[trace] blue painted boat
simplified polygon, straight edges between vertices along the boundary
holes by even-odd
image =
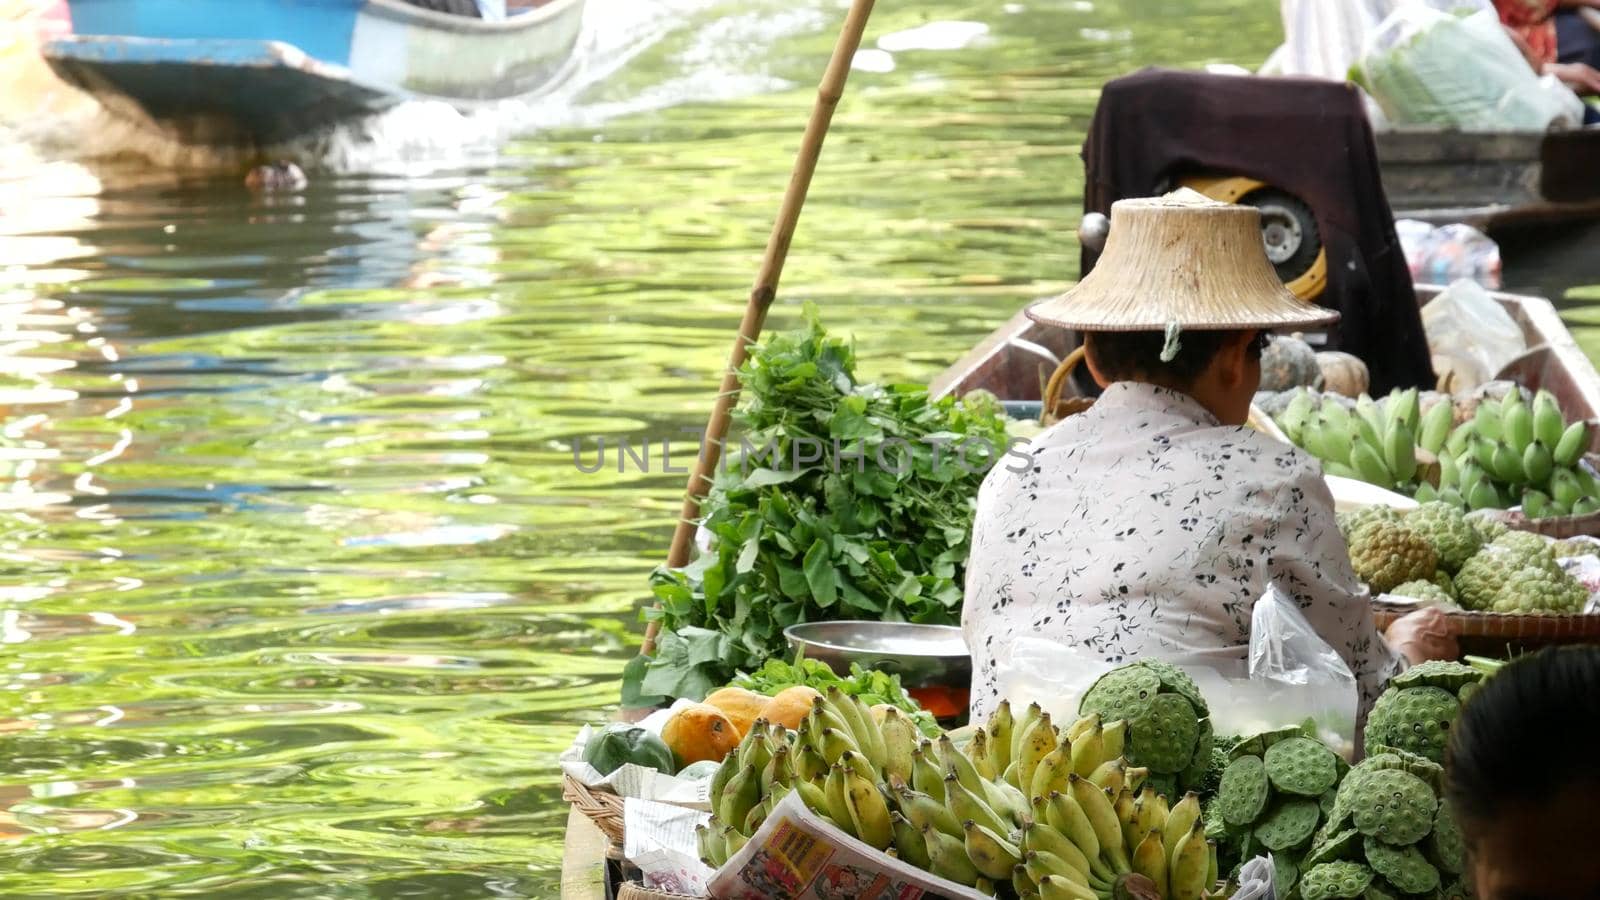
[[[493,20],[435,12],[402,0],[67,0],[73,34],[45,44],[44,55],[58,75],[96,97],[112,112],[151,122],[186,142],[213,145],[274,144],[411,99],[440,99],[464,109],[488,102],[535,93],[557,79],[571,60],[581,25],[584,0],[549,0]]]

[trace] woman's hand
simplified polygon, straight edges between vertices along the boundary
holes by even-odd
[[[1586,64],[1580,63],[1551,63],[1544,66],[1544,73],[1552,75],[1580,95],[1600,95],[1600,71]]]
[[[1437,608],[1430,607],[1407,614],[1392,623],[1385,634],[1386,642],[1413,665],[1428,660],[1455,660],[1459,655],[1459,647],[1455,638],[1450,632],[1445,614]]]

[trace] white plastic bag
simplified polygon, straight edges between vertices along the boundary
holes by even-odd
[[[1318,635],[1289,595],[1273,584],[1253,609],[1249,654],[1249,674],[1259,696],[1253,699],[1268,728],[1313,723],[1321,741],[1349,758],[1354,751],[1359,694],[1355,676],[1341,656]],[[1227,733],[1219,726],[1218,733]]]
[[[1489,8],[1463,16],[1439,11],[1422,2],[1402,4],[1369,35],[1349,75],[1373,97],[1389,121],[1396,125],[1431,125],[1470,131],[1543,131],[1555,125],[1572,125],[1571,106],[1544,85],[1505,32],[1496,14]]]
[[[1445,357],[1456,365],[1465,364],[1473,367],[1477,385],[1490,381],[1510,362],[1527,350],[1526,339],[1521,328],[1503,306],[1473,281],[1462,279],[1456,281],[1422,308],[1421,315],[1431,354],[1436,357]]]
[[[1115,667],[1098,655],[1080,648],[1038,638],[1020,638],[1014,642],[1010,652],[997,662],[997,689],[1000,696],[1008,701],[1015,711],[1036,702],[1057,721],[1069,722],[1076,719],[1080,699],[1099,677]]]

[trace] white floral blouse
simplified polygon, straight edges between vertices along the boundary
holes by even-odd
[[[1253,606],[1272,582],[1293,596],[1309,622],[1349,665],[1361,688],[1360,719],[1402,661],[1381,639],[1334,517],[1334,503],[1314,459],[1249,428],[1224,426],[1195,398],[1145,383],[1120,382],[1110,386],[1092,408],[1045,430],[1023,452],[1031,457],[1026,472],[1013,455],[992,470],[980,489],[966,578],[963,629],[973,660],[972,719],[981,722],[998,702],[997,665],[1019,636],[1044,637],[1090,650],[1114,664],[1151,656],[1201,662],[1228,676],[1245,676]]]

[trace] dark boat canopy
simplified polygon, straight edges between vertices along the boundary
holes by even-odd
[[[1156,194],[1190,175],[1243,175],[1295,196],[1311,207],[1327,258],[1327,287],[1317,302],[1342,312],[1342,319],[1329,335],[1330,348],[1353,353],[1369,363],[1374,394],[1396,387],[1433,388],[1435,379],[1410,276],[1381,181],[1373,134],[1358,92],[1348,84],[1316,79],[1250,77],[1149,69],[1109,82],[1104,88],[1083,148],[1086,177],[1084,211],[1108,214],[1115,200]],[[1090,271],[1098,254],[1085,247],[1081,271]]]

